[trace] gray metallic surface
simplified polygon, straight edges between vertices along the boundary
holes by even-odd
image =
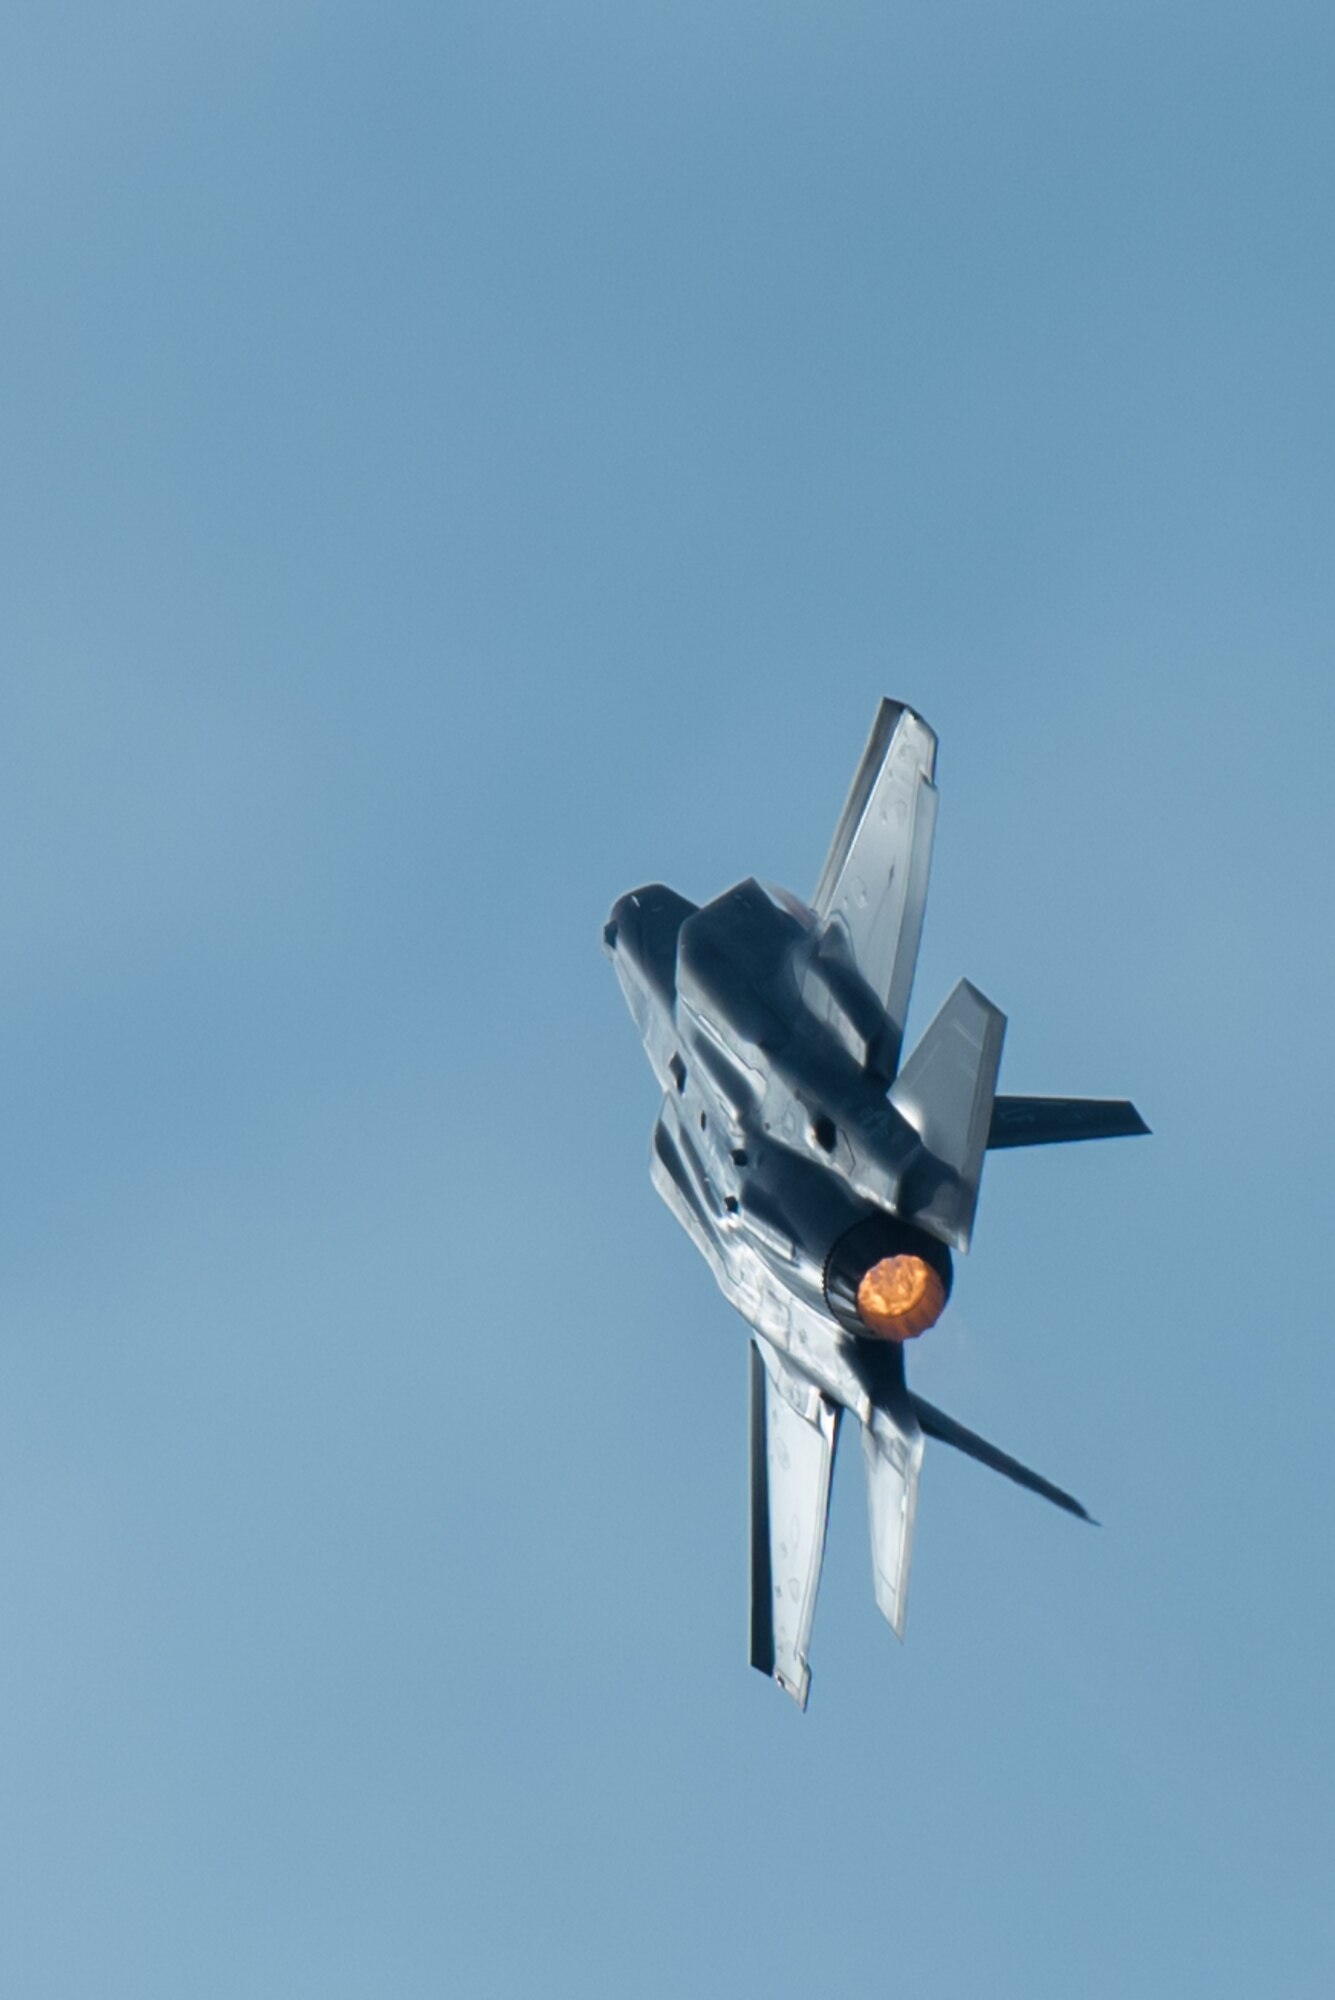
[[[863,1426],[862,1438],[871,1532],[873,1581],[877,1605],[898,1639],[903,1639],[919,1477],[924,1449],[923,1434],[910,1408],[873,1408]]]
[[[960,981],[889,1090],[889,1101],[903,1114],[918,1135],[924,1151],[897,1203],[897,1210],[963,1252],[968,1249],[990,1127],[1005,1029],[1005,1016],[967,981]]]
[[[758,1336],[752,1343],[751,1394],[752,1490],[751,1529],[751,1663],[774,1678],[805,1708],[809,1685],[808,1650],[824,1548],[829,1495],[840,1410]]]
[[[699,907],[659,884],[621,897],[603,935],[662,1093],[649,1166],[655,1187],[710,1266],[722,1292],[752,1327],[751,1660],[804,1706],[809,1685],[808,1657],[840,1411],[852,1413],[862,1430],[877,1605],[902,1638],[924,1434],[942,1439],[1070,1511],[1080,1504],[907,1391],[902,1346],[870,1334],[855,1309],[860,1272],[884,1256],[910,1252],[938,1271],[948,1297],[951,1249],[968,1250],[987,1149],[1145,1130],[1129,1104],[995,1096],[1006,1017],[966,980],[955,988],[901,1069],[903,1030],[921,931],[935,815],[935,736],[911,709],[882,702],[811,905],[749,879]]]
[[[825,932],[825,954],[853,966],[880,1001],[886,1018],[875,1068],[891,1078],[897,1066],[924,916],[938,797],[933,782],[937,739],[925,722],[901,704],[882,701],[811,905]]]

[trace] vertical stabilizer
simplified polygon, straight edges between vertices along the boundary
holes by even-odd
[[[959,983],[924,1034],[889,1091],[890,1101],[919,1135],[922,1151],[905,1176],[896,1204],[899,1213],[963,1252],[968,1249],[990,1128],[1007,1017],[966,980]]]
[[[919,1477],[924,1447],[923,1434],[911,1409],[906,1406],[893,1411],[877,1408],[863,1428],[863,1447],[867,1486],[874,1583],[877,1605],[899,1639],[903,1639]]]

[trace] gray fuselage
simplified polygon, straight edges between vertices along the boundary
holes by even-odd
[[[917,1133],[886,1096],[886,1082],[871,1065],[886,1033],[885,1011],[853,967],[824,953],[815,915],[794,899],[747,880],[700,908],[659,884],[622,896],[611,913],[604,939],[665,1098],[652,1142],[654,1183],[704,1254],[726,1295],[779,1346],[846,1407],[863,1406],[869,1364],[856,1322],[830,1293],[831,1260],[839,1245],[882,1227],[904,1237],[891,1212],[904,1180],[924,1165]],[[949,1276],[948,1252],[933,1242],[931,1251]]]

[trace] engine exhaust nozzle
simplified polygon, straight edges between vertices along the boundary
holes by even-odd
[[[920,1335],[938,1321],[947,1299],[941,1277],[923,1260],[911,1253],[882,1258],[863,1275],[856,1294],[856,1312],[870,1333],[900,1342]]]
[[[938,1321],[950,1295],[953,1273],[949,1249],[924,1231],[885,1212],[871,1215],[840,1239],[827,1260],[824,1278],[825,1299],[836,1320],[848,1331],[858,1336],[900,1342],[920,1336]]]

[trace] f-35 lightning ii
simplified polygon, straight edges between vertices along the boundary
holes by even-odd
[[[934,732],[909,707],[886,700],[880,707],[811,904],[749,878],[702,907],[657,884],[622,896],[603,936],[664,1096],[652,1143],[652,1182],[751,1329],[751,1661],[805,1708],[810,1682],[808,1655],[840,1415],[848,1410],[862,1427],[877,1605],[901,1640],[924,1436],[950,1444],[1085,1520],[1079,1502],[909,1391],[903,1346],[938,1320],[952,1289],[952,1251],[968,1251],[986,1150],[1145,1133],[1147,1125],[1128,1101],[997,1096],[1005,1016],[968,981],[960,981],[901,1067],[901,1048],[924,911],[936,809]]]

